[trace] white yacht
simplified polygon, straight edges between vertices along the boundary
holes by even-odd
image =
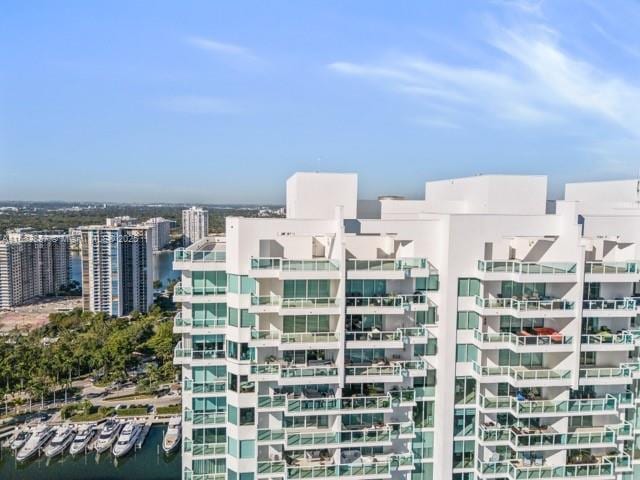
[[[71,425],[60,425],[55,430],[55,435],[44,451],[45,455],[49,458],[62,454],[75,438],[75,431]]]
[[[86,450],[89,444],[94,437],[97,431],[97,428],[95,424],[87,424],[80,427],[76,436],[71,444],[69,452],[72,456],[82,452]]]
[[[162,446],[165,453],[168,454],[174,451],[178,446],[181,440],[181,416],[176,416],[170,418],[167,430],[164,437]]]
[[[106,451],[111,447],[116,440],[120,431],[122,427],[122,423],[116,420],[108,420],[103,426],[98,438],[95,444],[95,450],[99,453]]]
[[[134,446],[142,430],[142,424],[131,421],[126,423],[119,436],[117,442],[113,445],[112,452],[115,457],[121,457],[127,454]]]
[[[41,424],[34,428],[32,434],[28,440],[18,452],[15,459],[19,462],[25,461],[40,451],[47,443],[54,433],[54,430],[49,426],[45,424]]]
[[[23,428],[19,429],[17,427],[12,440],[9,445],[11,450],[16,451],[23,447],[30,437],[32,433],[28,428]]]

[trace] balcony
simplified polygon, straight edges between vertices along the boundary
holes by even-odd
[[[614,446],[618,437],[618,430],[622,431],[628,436],[632,434],[631,424],[626,424],[619,425],[577,429],[571,432],[563,433],[556,432],[550,426],[543,426],[534,428],[519,426],[480,426],[480,440],[484,443],[495,445],[508,445],[517,451],[548,450],[553,450],[569,448],[603,448]]]
[[[251,374],[255,376],[257,381],[277,381],[282,385],[290,385],[310,383],[338,383],[338,370],[332,362],[328,361],[317,361],[317,364],[310,363],[306,365],[290,364],[283,360],[276,360],[272,363],[259,364],[251,366]]]
[[[315,298],[311,297],[289,298],[284,298],[277,295],[258,296],[251,294],[251,305],[249,309],[250,313],[278,313],[282,315],[324,314],[329,315],[336,315],[340,313],[340,303],[336,297],[321,297]]]
[[[251,259],[249,275],[254,278],[277,278],[282,280],[291,279],[340,279],[339,264],[337,260],[323,258],[315,259],[297,260],[274,257],[256,257]]]
[[[174,352],[174,364],[178,365],[183,364],[199,363],[196,361],[204,360],[208,361],[215,360],[223,360],[226,358],[226,354],[224,350],[195,350],[189,347],[184,347],[182,341],[176,345]]]
[[[555,282],[569,282],[574,283],[577,281],[576,268],[576,263],[566,262],[547,262],[543,263],[527,262],[523,262],[516,260],[479,260],[478,265],[479,279],[489,281],[512,280],[520,282],[525,282],[529,281],[550,283]]]
[[[572,342],[573,338],[570,336],[565,336],[553,329],[541,327],[523,330],[517,335],[510,332],[499,332],[491,333],[483,332],[478,329],[474,330],[474,343],[480,348],[484,350],[497,349],[509,349],[518,353],[535,352],[569,352],[573,351]]]
[[[475,305],[479,313],[484,316],[488,316],[511,315],[520,318],[553,317],[574,317],[574,301],[558,299],[539,299],[535,300],[531,299],[505,298],[484,298],[477,296],[475,298]]]
[[[193,333],[199,333],[203,334],[210,333],[220,333],[220,328],[224,328],[226,325],[226,318],[202,319],[194,319],[184,315],[181,311],[175,315],[174,320],[173,333],[179,334],[184,333],[189,333],[193,329],[198,331]]]
[[[473,362],[473,374],[479,382],[486,383],[497,383],[506,382],[515,387],[532,387],[555,386],[569,386],[571,378],[571,370],[549,369],[544,368],[538,369],[531,369],[523,367],[503,366],[481,366],[477,362]]]
[[[412,276],[418,276],[427,277],[433,275],[437,275],[437,271],[432,267],[426,258],[405,258],[403,259],[375,259],[367,260],[349,259],[346,261],[347,275],[347,279],[363,279],[400,280]]]
[[[196,394],[214,394],[225,392],[227,384],[226,380],[213,381],[201,382],[200,381],[196,382],[189,378],[183,378],[183,392],[192,392]]]
[[[602,283],[611,282],[636,282],[640,280],[640,262],[636,261],[630,261],[626,262],[586,262],[585,267],[585,281]]]
[[[332,332],[311,332],[289,333],[283,333],[279,330],[258,330],[252,329],[251,336],[250,346],[255,347],[277,347],[281,350],[285,350],[306,349],[311,347],[328,349],[337,348],[338,336]]]
[[[635,298],[624,298],[622,299],[605,299],[583,300],[583,316],[590,317],[628,317],[635,316],[637,306]]]
[[[183,285],[181,281],[174,286],[173,297],[174,302],[181,303],[189,303],[193,302],[204,303],[224,303],[226,300],[227,286],[197,287]]]
[[[605,398],[585,399],[548,400],[540,399],[520,399],[510,396],[487,397],[479,395],[479,406],[482,411],[496,413],[510,413],[515,416],[523,418],[528,417],[536,418],[541,417],[571,416],[584,415],[609,414],[617,412],[620,402],[616,396],[607,393]]]
[[[189,439],[185,437],[184,446],[184,453],[190,453],[193,457],[216,456],[224,456],[226,453],[226,444],[222,443],[207,443],[201,444],[199,443],[195,444]],[[210,479],[207,477],[203,476],[199,478]],[[197,474],[194,478],[198,478]]]
[[[636,341],[633,334],[629,332],[614,334],[607,330],[603,330],[597,333],[581,335],[581,351],[619,351],[632,350],[635,346]]]
[[[347,314],[403,314],[405,311],[404,302],[402,297],[397,295],[384,295],[372,297],[350,296],[346,297]]]
[[[224,270],[226,263],[226,252],[223,250],[196,250],[179,248],[174,250],[173,265],[173,270],[205,271]]]
[[[626,365],[622,365],[619,367],[581,367],[579,371],[579,385],[608,385],[627,384],[632,383],[633,375],[633,369]]]
[[[542,465],[542,459],[539,459],[540,465],[533,465],[533,461],[529,458],[517,460],[508,460],[493,462],[477,462],[477,469],[484,478],[505,478],[506,474],[510,480],[557,479],[570,480],[579,480],[587,478],[595,480],[608,480],[612,479],[615,471],[615,463],[605,458],[602,463],[590,463],[570,465]]]
[[[389,383],[402,382],[402,366],[398,363],[391,363],[387,361],[382,361],[377,364],[355,365],[345,366],[346,383]]]
[[[349,331],[345,333],[347,344],[347,348],[370,348],[374,346],[377,348],[393,348],[402,349],[404,346],[403,336],[401,330],[387,331],[381,331],[377,329],[374,329],[370,331]]]
[[[189,422],[199,426],[218,425],[225,424],[227,420],[226,417],[226,413],[222,412],[195,412],[188,408],[183,411],[183,419],[185,422]]]

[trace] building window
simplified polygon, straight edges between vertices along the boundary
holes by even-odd
[[[472,468],[474,464],[475,444],[474,440],[468,440],[464,441],[454,441],[453,456],[453,468]]]
[[[458,283],[458,296],[461,297],[478,296],[480,293],[480,280],[473,278],[459,278]]]
[[[468,362],[477,361],[477,349],[475,345],[471,344],[458,344],[456,347],[456,362]]]
[[[415,424],[416,428],[428,428],[433,427],[434,421],[434,401],[417,401],[416,406],[413,410],[413,417]]]
[[[253,408],[241,408],[240,411],[240,425],[253,425],[255,422],[255,409]]]
[[[457,328],[460,330],[471,330],[479,328],[479,314],[475,312],[471,311],[459,311],[457,318]]]
[[[475,409],[456,409],[454,412],[454,436],[468,436],[474,434],[475,424]]]
[[[330,280],[285,280],[283,287],[283,298],[323,298],[330,297]]]
[[[475,403],[476,395],[476,382],[474,378],[470,377],[456,377],[455,382],[455,404],[471,404]]]

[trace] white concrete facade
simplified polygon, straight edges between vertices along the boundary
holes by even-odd
[[[146,312],[153,302],[153,270],[152,235],[150,227],[140,226],[122,227],[89,226],[80,228],[82,233],[81,250],[83,308],[86,311],[103,312],[113,316],[127,315],[135,311]]]
[[[173,267],[184,272],[173,298],[182,305],[173,330],[182,336],[174,361],[182,366],[184,419],[183,478],[193,480],[331,478],[441,480],[551,478],[631,480],[636,466],[635,426],[639,363],[636,348],[640,294],[640,210],[631,197],[611,193],[613,204],[607,206],[605,189],[572,187],[571,200],[557,202],[555,214],[547,214],[546,177],[491,175],[426,183],[426,200],[382,199],[380,219],[355,219],[358,180],[353,174],[295,174],[287,183],[287,219],[227,218],[226,239],[206,239],[176,253]]]
[[[0,240],[0,308],[9,308],[23,304],[36,298],[59,293],[61,288],[68,285],[70,281],[70,269],[69,236],[62,234],[52,234],[34,231],[30,229],[20,229],[13,231],[9,231],[6,240]]]
[[[208,211],[194,206],[182,211],[182,221],[183,243],[184,246],[188,246],[200,240],[208,235]]]

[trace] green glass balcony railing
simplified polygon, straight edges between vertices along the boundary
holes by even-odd
[[[397,330],[393,331],[368,331],[346,332],[346,341],[401,341],[403,336],[401,330]]]
[[[585,344],[594,345],[606,344],[629,345],[633,345],[635,341],[634,336],[630,333],[608,334],[610,333],[600,333],[594,334],[581,335],[581,343]]]
[[[388,394],[381,396],[354,397],[332,398],[306,399],[287,399],[287,411],[291,413],[300,412],[329,412],[339,410],[353,411],[364,410],[374,410],[387,409],[391,408],[392,400]]]
[[[301,298],[281,298],[281,308],[297,309],[298,308],[322,308],[337,307],[339,304],[337,298],[333,297],[319,297],[317,298],[307,297]]]
[[[580,378],[591,379],[614,378],[630,378],[632,375],[632,369],[625,366],[619,367],[590,367],[580,368],[579,373]]]
[[[397,365],[381,366],[377,366],[373,365],[369,366],[349,366],[345,368],[345,375],[364,376],[399,376],[402,374],[402,370],[401,366],[396,364]]]
[[[332,332],[302,332],[298,333],[282,333],[281,338],[281,343],[329,343],[338,341],[336,334]]]
[[[224,327],[227,322],[225,317],[212,318],[206,319],[195,319],[183,316],[182,312],[179,312],[174,318],[174,327],[207,328]]]
[[[226,423],[226,413],[222,412],[204,412],[194,411],[190,409],[185,409],[183,413],[183,420],[186,422],[190,422],[197,425],[217,425]]]
[[[257,473],[262,475],[263,474],[271,474],[284,473],[286,465],[284,461],[257,461]]]
[[[504,260],[500,261],[486,260],[478,260],[478,270],[482,272],[509,273],[559,275],[576,274],[576,264],[568,262],[548,262],[542,263],[526,262],[522,262],[515,260]]]
[[[329,259],[319,259],[299,260],[285,259],[274,257],[259,257],[251,259],[250,268],[253,270],[279,270],[287,272],[297,271],[304,272],[335,271],[339,271],[339,265],[337,261]]]
[[[259,442],[270,441],[284,441],[285,437],[285,430],[262,429],[257,430],[257,436],[256,440]]]
[[[291,466],[287,467],[287,479],[294,479],[326,477],[333,477],[338,478],[348,476],[361,476],[384,475],[389,475],[391,471],[391,466],[389,462],[382,462],[380,463],[338,465],[316,466],[304,466],[306,467]]]
[[[349,271],[398,271],[416,268],[425,269],[429,268],[429,263],[426,258],[406,258],[404,259],[383,259],[361,260],[350,259],[346,261],[347,269]]]
[[[473,372],[482,377],[501,376],[507,376],[517,381],[538,380],[569,380],[571,375],[571,370],[547,369],[531,369],[519,367],[507,366],[480,366],[477,362],[473,362]]]
[[[508,343],[517,346],[535,346],[558,345],[567,345],[572,343],[573,336],[564,336],[558,333],[551,335],[517,335],[510,332],[505,332],[487,333],[475,328],[474,333],[474,338],[481,343]]]
[[[192,250],[181,248],[174,250],[174,261],[179,262],[226,262],[226,252],[221,250],[209,251],[204,251]]]
[[[476,305],[483,308],[498,309],[512,309],[518,311],[537,311],[560,310],[573,310],[574,306],[574,302],[560,299],[534,300],[521,300],[510,298],[483,298],[477,295],[475,298]]]
[[[186,391],[192,391],[195,393],[220,393],[226,391],[226,380],[213,381],[201,382],[195,382],[189,378],[183,378],[183,389]]]
[[[346,299],[346,307],[403,307],[404,304],[402,296],[393,296],[390,295],[386,296],[369,297],[349,296]]]
[[[636,310],[636,300],[632,298],[625,298],[623,299],[607,299],[587,300],[583,300],[583,309],[588,310]]]
[[[259,395],[257,404],[258,408],[281,408],[285,407],[287,398],[286,395]]]
[[[629,274],[640,273],[640,262],[634,261],[629,262],[586,262],[585,269],[585,274]]]
[[[183,285],[182,282],[178,282],[174,287],[174,291],[173,292],[175,296],[182,295],[202,296],[217,295],[225,295],[227,292],[227,286],[217,286],[195,287],[187,285]]]
[[[513,411],[517,415],[531,415],[561,413],[585,413],[617,411],[618,401],[613,395],[607,394],[605,398],[586,399],[546,400],[518,400],[514,397],[509,396],[491,397],[479,396],[480,406],[487,409],[501,409]]]

